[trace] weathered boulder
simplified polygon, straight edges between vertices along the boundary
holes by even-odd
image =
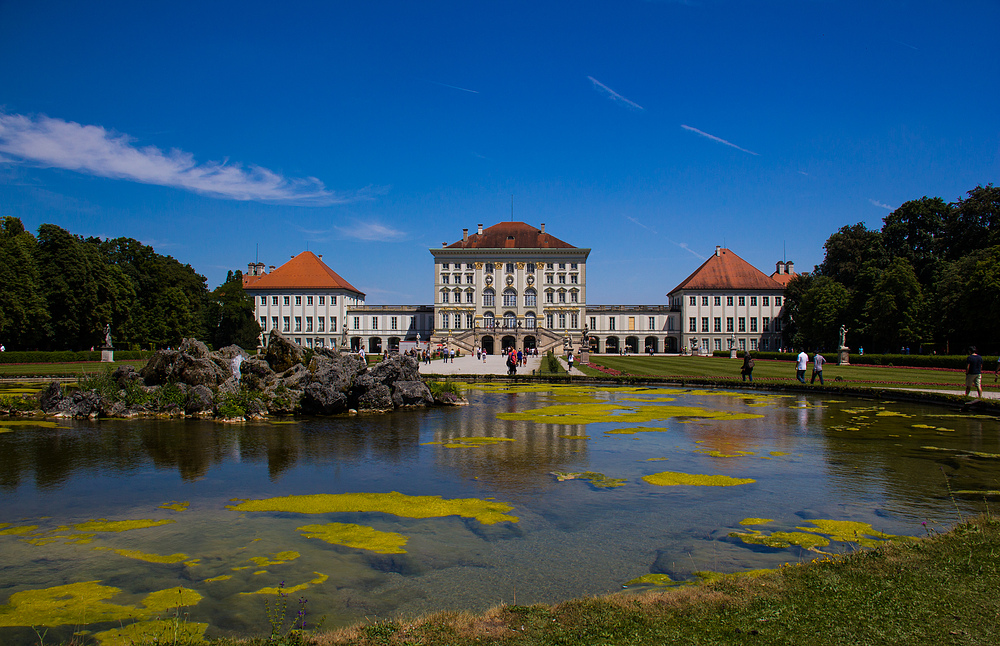
[[[267,347],[264,356],[267,362],[277,374],[285,371],[297,364],[301,364],[304,356],[304,351],[302,347],[289,341],[276,329],[272,329],[269,334]]]
[[[104,409],[103,401],[98,393],[94,391],[76,391],[71,396],[63,398],[59,404],[58,409],[62,414],[77,418],[86,418],[94,416],[100,416]]]
[[[422,381],[397,381],[392,387],[392,402],[395,407],[431,405],[434,403],[434,398],[426,384]]]
[[[184,338],[177,350],[181,353],[187,354],[194,358],[208,358],[211,353],[206,344],[193,338]]]
[[[274,386],[277,380],[277,376],[266,361],[256,358],[251,358],[241,363],[241,385],[245,388],[251,390],[263,391]]]
[[[215,386],[223,382],[231,376],[230,370],[219,365],[210,358],[196,358],[190,355],[181,354],[173,367],[173,372],[176,376],[176,380],[192,386],[202,385]]]
[[[391,389],[383,383],[376,383],[365,389],[358,399],[356,408],[359,410],[391,410],[393,407],[393,398]]]
[[[377,364],[369,371],[373,379],[377,382],[387,385],[400,381],[420,381],[419,370],[419,364],[415,358],[403,355],[395,354],[387,357]]]
[[[131,366],[118,366],[111,374],[112,379],[120,389],[126,389],[135,382],[142,379],[139,373]]]
[[[213,410],[214,404],[214,394],[210,388],[205,385],[197,385],[188,390],[185,405],[185,413],[191,415]]]
[[[63,398],[61,385],[57,382],[51,382],[48,387],[41,392],[39,396],[39,401],[40,409],[45,412],[55,411],[58,407]]]
[[[301,401],[302,412],[309,414],[318,414],[329,415],[344,412],[347,408],[347,395],[334,387],[316,383],[312,383],[305,387]]]
[[[146,385],[151,386],[156,386],[164,384],[175,379],[174,370],[174,365],[181,353],[177,351],[169,350],[157,350],[153,355],[139,372]]]

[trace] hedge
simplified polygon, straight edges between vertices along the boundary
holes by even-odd
[[[101,361],[101,351],[7,351],[0,353],[0,364],[60,363],[85,362]],[[137,351],[115,350],[114,355],[115,361],[130,360],[145,360],[154,354],[150,351]]]
[[[859,355],[851,352],[850,359],[852,365],[862,365],[896,367],[919,367],[957,369],[964,370],[966,366],[968,355],[927,355],[905,354],[871,354]],[[795,361],[798,354],[793,352],[784,353],[751,351],[755,359],[768,360]],[[983,356],[984,371],[994,369],[997,364],[997,356]],[[831,364],[837,361],[837,352],[827,352],[824,355]],[[723,357],[729,357],[729,351],[714,351],[712,356]],[[742,351],[738,351],[738,357],[742,358]],[[810,353],[810,360],[814,354]]]

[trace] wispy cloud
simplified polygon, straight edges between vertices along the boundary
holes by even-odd
[[[63,169],[104,177],[177,188],[216,198],[303,205],[327,205],[350,202],[367,197],[364,192],[345,194],[331,192],[317,177],[289,178],[263,167],[212,161],[198,163],[192,154],[174,148],[167,152],[153,146],[138,146],[130,135],[108,131],[103,126],[86,125],[45,116],[31,117],[23,115],[0,113],[0,151],[10,160]]]
[[[628,99],[602,83],[593,77],[588,75],[587,77],[592,83],[595,89],[605,92],[611,100],[626,104],[626,105],[639,110],[645,110],[642,106]]]
[[[731,147],[741,151],[752,155],[759,156],[758,153],[745,149],[728,141],[702,131],[696,128],[687,125],[681,124],[681,127],[686,130],[694,133],[714,141]]]
[[[672,243],[681,248],[687,251],[696,257],[702,260],[706,260],[708,258],[705,256],[703,256],[689,248],[688,244],[683,242],[678,242],[671,240]]]
[[[479,91],[466,88],[432,80],[431,82],[440,86],[452,89],[466,92],[470,93],[479,94]]]
[[[394,242],[403,240],[407,237],[407,233],[373,221],[364,221],[356,220],[348,225],[337,225],[321,230],[311,230],[299,227],[299,231],[306,235],[311,241],[322,242],[350,238],[366,241],[375,241]]]
[[[896,207],[894,207],[871,198],[867,200],[873,205],[890,211],[894,211]]]
[[[651,232],[658,235],[658,232],[654,229],[646,225],[634,218],[630,216],[626,216],[626,219],[630,221],[638,226]]]

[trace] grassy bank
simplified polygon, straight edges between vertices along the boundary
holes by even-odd
[[[895,541],[839,558],[819,556],[813,561],[766,572],[726,576],[696,585],[571,601],[553,606],[503,606],[481,615],[443,613],[408,622],[383,622],[312,636],[309,642],[322,645],[435,644],[451,645],[484,644],[539,645],[736,644],[1000,644],[1000,622],[996,594],[1000,584],[1000,520],[983,517],[961,524],[948,533],[921,539]]]
[[[146,364],[146,359],[109,362],[89,361],[62,363],[0,364],[0,378],[39,377],[77,377],[81,375],[99,373],[104,371],[109,367],[114,368],[120,366],[130,365],[138,370]]]

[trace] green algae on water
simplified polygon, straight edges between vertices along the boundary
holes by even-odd
[[[104,631],[98,632],[93,635],[101,646],[133,646],[137,644],[200,644],[205,643],[204,634],[209,624],[205,623],[185,621],[180,622],[169,619],[153,619],[155,620],[141,621]]]
[[[226,574],[221,575],[205,579],[205,582],[216,582],[228,580],[232,578],[232,575]]]
[[[625,586],[646,585],[651,585],[663,587],[676,586],[681,585],[684,583],[673,581],[667,574],[657,573],[650,573],[633,579],[627,582]]]
[[[9,527],[9,528],[0,530],[0,535],[26,535],[38,529],[39,525],[26,525],[28,526]]]
[[[691,474],[668,471],[641,477],[647,483],[659,486],[733,486],[754,483],[755,479],[747,478],[737,478],[721,475],[709,475]]]
[[[156,520],[149,519],[110,521],[106,519],[97,519],[74,525],[74,528],[82,532],[122,532],[137,529],[141,529],[165,525],[174,523],[177,521],[168,519]]]
[[[286,595],[301,591],[313,585],[319,585],[328,580],[329,576],[318,572],[312,572],[318,576],[309,582],[293,586],[266,587],[252,592],[241,592],[240,595],[266,594],[273,595]]]
[[[162,504],[158,506],[158,508],[172,510],[180,512],[186,511],[190,505],[190,501],[171,501],[171,502]]]
[[[174,607],[196,605],[203,597],[194,590],[177,587],[148,594],[143,601],[143,607],[111,604],[106,601],[121,592],[120,588],[102,585],[97,581],[88,581],[35,590],[26,590],[12,594],[6,606],[0,606],[0,627],[33,626],[87,625],[100,622],[147,618]]]
[[[736,450],[732,453],[724,453],[718,450],[700,449],[693,452],[707,455],[711,457],[722,458],[728,458],[743,457],[755,455],[755,452]]]
[[[628,479],[609,478],[602,473],[586,471],[588,472],[551,472],[557,479],[560,482],[577,479],[590,481],[591,485],[597,488],[613,488],[623,486]]]
[[[796,545],[808,550],[817,551],[817,548],[829,545],[829,540],[816,534],[801,532],[774,532],[768,535],[754,529],[751,533],[735,532],[730,532],[729,537],[740,538],[745,544],[762,545],[774,548],[787,548],[792,545]]]
[[[875,547],[882,541],[900,537],[877,531],[870,524],[858,521],[830,520],[819,519],[807,521],[816,527],[796,527],[796,529],[826,535],[834,540],[844,542],[854,542],[865,547]]]
[[[407,552],[403,548],[409,540],[406,536],[397,533],[380,531],[371,527],[354,524],[340,523],[306,525],[296,528],[307,538],[316,538],[332,544],[337,544],[384,554],[402,554]]]
[[[253,563],[259,567],[264,567],[281,564],[291,561],[300,557],[300,553],[296,551],[284,551],[273,554],[273,558],[261,556],[259,557],[252,557],[246,560]]]
[[[137,550],[121,549],[117,549],[105,547],[95,547],[94,550],[111,551],[121,556],[150,563],[169,564],[179,563],[188,559],[188,555],[181,553],[177,553],[170,555],[161,555],[153,553],[147,553]]]
[[[518,412],[497,414],[497,419],[517,421],[532,421],[537,423],[574,425],[605,422],[622,423],[639,423],[664,420],[680,417],[730,421],[762,418],[762,415],[709,410],[695,407],[664,405],[635,405],[629,406],[610,403],[597,403],[593,404],[574,404],[554,405]],[[666,429],[654,429],[660,431]]]
[[[759,525],[767,524],[773,522],[774,519],[760,518],[752,518],[746,518],[740,521],[739,524],[744,526]]]
[[[494,437],[473,437],[458,437],[443,441],[435,441],[423,443],[420,445],[441,445],[447,448],[474,448],[482,446],[488,446],[504,442],[511,442],[516,441],[512,438]]]
[[[559,437],[563,439],[576,440],[587,440],[592,439],[588,436],[584,435],[559,435]]]
[[[506,503],[486,501],[474,498],[458,499],[445,499],[439,496],[411,496],[395,492],[385,493],[357,493],[297,495],[253,500],[236,498],[237,504],[226,506],[234,511],[251,512],[278,512],[316,514],[346,512],[376,512],[411,518],[430,518],[456,515],[462,517],[475,519],[484,524],[491,525],[502,521],[518,522],[518,517],[504,514],[514,508]]]

